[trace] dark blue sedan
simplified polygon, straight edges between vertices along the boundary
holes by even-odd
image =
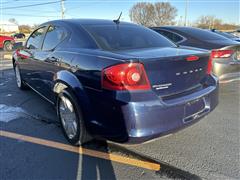
[[[213,110],[218,104],[218,81],[211,73],[212,64],[208,52],[191,49],[180,48],[167,39],[150,29],[130,23],[102,20],[58,20],[42,24],[30,35],[24,47],[15,51],[13,55],[13,65],[15,70],[17,85],[20,89],[31,88],[55,106],[61,123],[64,135],[71,144],[78,145],[82,144],[93,138],[102,138],[121,143],[141,143],[176,131],[193,124]]]

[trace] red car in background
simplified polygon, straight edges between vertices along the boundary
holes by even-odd
[[[13,48],[13,46],[15,42],[14,38],[9,36],[0,35],[0,48],[4,49],[6,51],[11,51]]]

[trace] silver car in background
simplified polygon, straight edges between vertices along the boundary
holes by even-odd
[[[199,48],[207,50],[211,53],[212,62],[213,70],[212,72],[219,78],[220,83],[224,83],[233,81],[240,80],[240,43],[236,41],[230,39],[211,31],[197,28],[190,27],[170,26],[164,26],[160,27],[152,27],[153,30],[164,36],[180,46],[189,47]]]
[[[238,80],[240,80],[240,44],[238,45],[234,45],[225,47],[220,49],[212,50],[211,55],[213,68],[212,69],[214,75],[218,76],[220,83],[224,83],[233,81]]]

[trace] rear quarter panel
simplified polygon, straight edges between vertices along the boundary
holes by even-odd
[[[107,54],[98,50],[77,49],[71,50],[69,48],[68,53],[73,54],[73,57],[71,61],[71,67],[68,69],[62,70],[57,73],[55,83],[62,82],[66,84],[71,87],[78,99],[79,104],[84,112],[85,122],[88,129],[93,135],[106,136],[108,137],[112,135],[121,134],[125,128],[125,124],[123,121],[122,115],[118,114],[120,110],[114,108],[114,103],[113,99],[117,96],[116,92],[107,92],[101,88],[101,75],[102,69],[115,64],[123,63],[127,57],[124,57],[119,55]],[[111,117],[117,117],[114,119]],[[125,135],[127,134],[123,133]]]

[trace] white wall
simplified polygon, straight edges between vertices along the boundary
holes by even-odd
[[[0,26],[1,32],[14,32],[19,31],[18,27],[19,26],[15,24],[10,22],[0,22]]]

